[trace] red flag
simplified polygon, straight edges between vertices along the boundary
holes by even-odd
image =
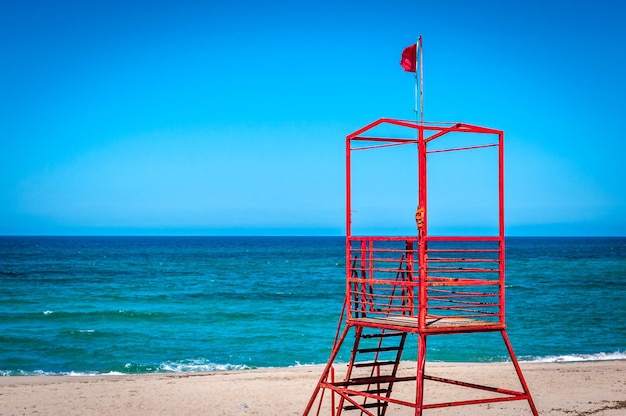
[[[417,44],[413,44],[412,46],[406,47],[402,53],[400,64],[405,71],[410,72],[416,72],[416,58]]]

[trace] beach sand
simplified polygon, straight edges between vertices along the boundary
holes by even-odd
[[[117,376],[84,376],[0,377],[0,415],[6,415],[216,415],[257,415],[282,416],[302,414],[322,371],[322,366],[306,366],[302,367],[207,373],[129,375]],[[521,363],[522,369],[540,415],[553,416],[611,416],[626,415],[626,360],[571,363]],[[468,381],[475,380],[484,384],[504,387],[517,380],[511,364],[430,363],[426,364],[428,374]],[[526,400],[488,404],[425,410],[423,415],[531,415]],[[464,398],[468,389],[434,383],[426,384],[425,403]],[[413,394],[413,383],[400,383],[393,392]],[[387,415],[411,415],[410,409],[391,406]],[[402,373],[415,374],[415,363],[405,362],[402,366]],[[346,411],[346,415],[359,413]]]

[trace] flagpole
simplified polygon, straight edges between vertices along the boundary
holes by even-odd
[[[422,42],[422,37],[421,34],[418,38],[418,43],[416,57],[416,69],[418,64],[417,60],[419,59],[419,97],[420,105],[419,103],[420,113],[420,124],[424,124],[424,113],[423,90],[423,56],[422,51],[423,47]]]
[[[419,47],[421,35],[416,42],[416,49],[414,61],[415,75],[415,83],[414,90],[415,102],[414,109],[416,120],[417,122],[419,115],[420,108],[419,99],[419,90],[420,92],[419,85],[418,62]]]

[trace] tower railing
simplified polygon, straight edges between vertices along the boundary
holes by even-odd
[[[396,326],[416,332],[458,332],[473,331],[478,328],[498,330],[504,326],[504,265],[500,237],[422,237],[425,263],[421,274],[418,264],[420,237],[351,237],[349,241],[350,266],[347,271],[348,319],[369,326]]]

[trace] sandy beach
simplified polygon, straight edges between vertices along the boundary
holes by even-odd
[[[302,367],[207,373],[129,375],[117,376],[84,376],[0,377],[0,415],[271,415],[301,415],[321,373],[321,366]],[[522,363],[522,368],[540,415],[553,416],[616,416],[626,414],[626,360],[567,363]],[[516,379],[509,364],[428,363],[427,373],[462,380],[473,379],[500,386]],[[530,414],[526,401],[425,410],[427,415],[481,415],[485,414],[520,415]],[[465,393],[445,390],[439,382],[432,386],[426,385],[426,401],[453,400]],[[415,371],[415,363],[404,362],[402,371],[410,374]],[[412,414],[405,408],[392,408],[387,414]],[[412,389],[411,383],[405,383],[397,388]]]

